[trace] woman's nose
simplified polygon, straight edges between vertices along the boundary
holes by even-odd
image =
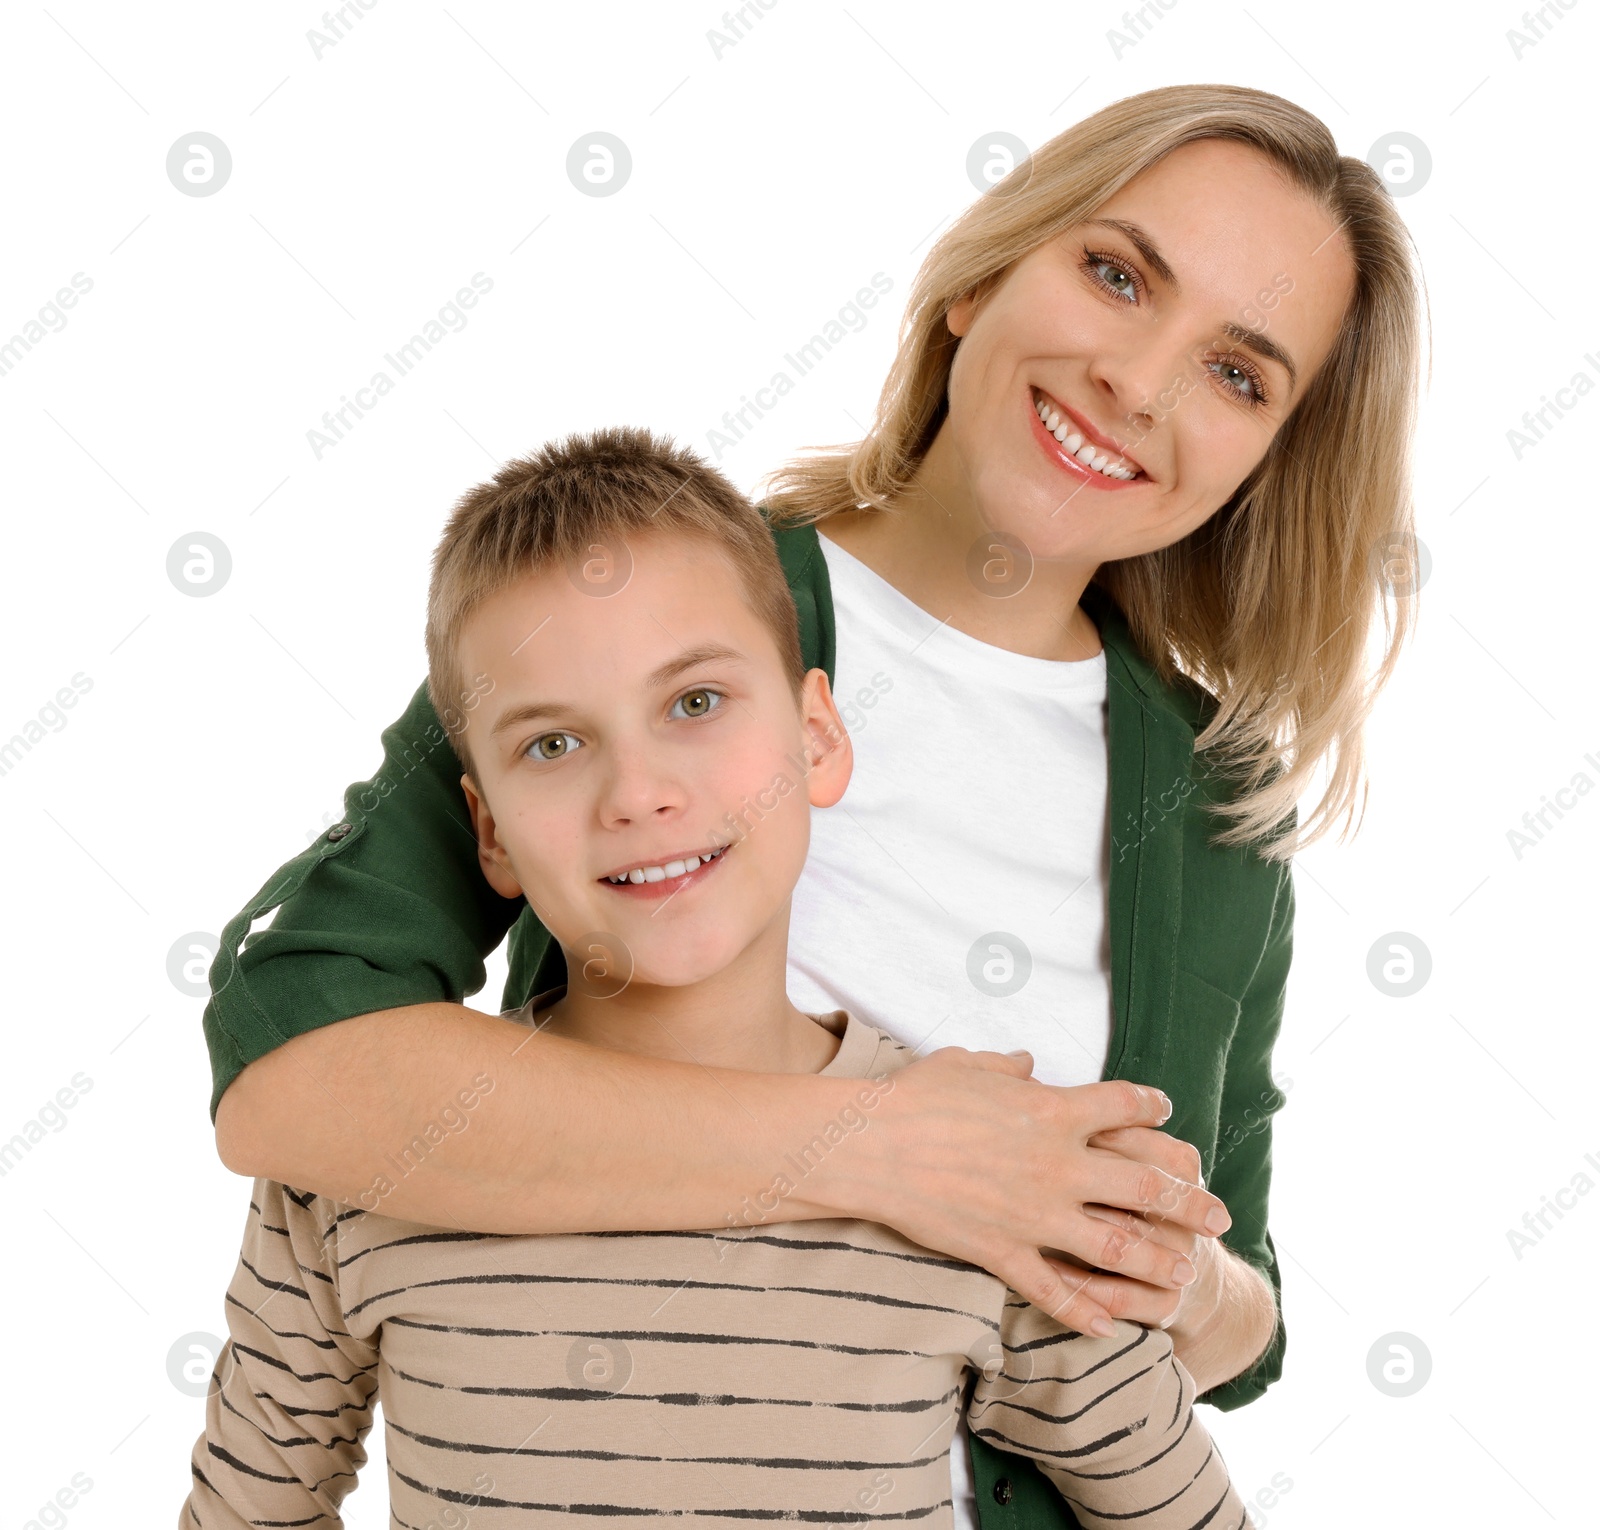
[[[1089,378],[1103,400],[1108,414],[1113,417],[1105,423],[1143,434],[1152,429],[1161,413],[1157,400],[1180,386],[1185,369],[1183,357],[1164,345],[1147,343],[1114,352],[1103,351],[1090,360]]]

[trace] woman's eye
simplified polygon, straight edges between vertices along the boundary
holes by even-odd
[[[1131,293],[1135,291],[1135,283],[1129,273],[1107,262],[1101,262],[1097,268],[1103,281],[1120,293]]]
[[[677,700],[670,711],[669,716],[690,718],[708,715],[720,705],[723,693],[709,689],[701,688],[686,693]]]
[[[539,736],[529,746],[526,752],[529,757],[545,760],[554,760],[564,757],[582,746],[582,742],[572,734],[558,731]]]
[[[1258,379],[1231,361],[1221,360],[1207,363],[1217,374],[1225,386],[1247,401],[1256,404],[1265,403],[1266,399]]]
[[[1097,284],[1128,300],[1137,301],[1139,286],[1138,278],[1127,268],[1108,258],[1091,252],[1086,252],[1085,267]]]

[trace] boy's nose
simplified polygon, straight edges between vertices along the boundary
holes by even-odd
[[[614,749],[600,805],[601,818],[608,823],[643,822],[680,810],[685,806],[687,797],[682,785],[666,762],[647,748]]]

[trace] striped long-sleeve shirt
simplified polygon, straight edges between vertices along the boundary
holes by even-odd
[[[418,1225],[258,1178],[226,1307],[230,1338],[217,1362],[181,1526],[337,1526],[380,1401],[385,1419],[392,1523],[404,1529],[592,1526],[686,1515],[705,1527],[798,1517],[827,1523],[899,1519],[938,1528],[952,1525],[948,1450],[961,1409],[975,1435],[1036,1460],[1086,1526],[1239,1530],[1246,1518],[1223,1461],[1193,1409],[1194,1384],[1164,1332],[1123,1321],[1108,1339],[1068,1331],[982,1269],[919,1246],[880,1224],[837,1218],[701,1231],[505,1236]],[[819,1018],[842,1042],[824,1073],[863,1079],[859,1104],[795,1150],[775,1178],[791,1182],[870,1123],[871,1108],[916,1054],[843,1010]]]

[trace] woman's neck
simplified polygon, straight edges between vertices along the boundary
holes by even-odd
[[[925,457],[910,488],[887,510],[858,510],[834,515],[819,523],[817,529],[930,614],[971,637],[1008,651],[1049,660],[1082,661],[1099,655],[1102,644],[1094,623],[1078,603],[1095,569],[1065,560],[1036,560],[1022,588],[1010,596],[985,592],[972,568],[971,551],[987,529],[971,499],[942,471],[941,432]]]

